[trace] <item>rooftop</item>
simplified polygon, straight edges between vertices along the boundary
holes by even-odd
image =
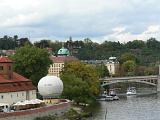
[[[9,58],[5,56],[1,56],[0,59],[0,63],[5,63],[8,62],[6,63],[10,62],[9,63],[13,62],[13,61],[9,59]]]
[[[63,63],[69,61],[78,60],[76,57],[72,56],[59,56],[55,57],[57,56],[53,56],[49,58],[55,63]]]
[[[58,54],[57,52],[58,56],[64,55],[65,56],[69,56],[70,54],[69,50],[63,47],[60,49],[59,48]]]
[[[9,72],[6,73],[9,74],[13,74],[12,78],[10,79],[6,79],[6,74],[3,73],[3,70],[0,74],[0,93],[3,92],[13,92],[22,91],[33,90],[37,88],[32,84],[32,81],[26,78],[19,74],[12,71],[12,70]],[[12,59],[11,61],[8,57],[1,56],[0,59],[0,63],[12,63]]]

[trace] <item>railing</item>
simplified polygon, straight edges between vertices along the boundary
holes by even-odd
[[[101,77],[100,81],[108,81],[121,80],[146,80],[157,79],[158,81],[158,75],[153,75],[155,76],[142,76],[128,77],[112,77],[106,78],[108,77],[102,78]]]
[[[100,79],[101,85],[102,86],[103,86],[116,83],[120,82],[124,82],[128,81],[133,82],[140,82],[146,84],[154,85],[154,86],[158,84],[158,75],[154,75],[150,76],[141,76],[127,77],[117,77],[103,78]]]

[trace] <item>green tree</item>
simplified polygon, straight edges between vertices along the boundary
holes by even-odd
[[[33,84],[36,85],[37,85],[37,84],[40,79],[41,78],[47,74],[49,66],[52,62],[51,61],[49,58],[49,54],[48,53],[45,49],[41,49],[33,46],[27,45],[18,49],[17,50],[15,55],[13,56],[12,57],[15,63],[14,66],[15,71],[32,80]]]
[[[134,75],[136,66],[136,63],[134,61],[130,60],[127,61],[122,64],[122,66],[124,70],[127,74],[129,76],[130,76]]]
[[[64,87],[63,96],[67,98],[71,99],[78,103],[80,102],[89,103],[90,103],[90,101],[94,100],[93,98],[97,95],[99,94],[99,81],[97,71],[90,65],[83,63],[82,63],[79,61],[71,61],[73,62],[69,62],[65,63],[65,66],[61,73],[61,79],[62,79],[64,83]]]
[[[156,49],[160,49],[160,42],[158,41],[154,38],[149,38],[151,39],[147,40],[147,44],[146,42],[148,48],[153,49],[153,50]]]
[[[109,72],[106,66],[102,63],[102,64],[99,65],[99,64],[95,66],[95,67],[100,78],[107,77],[105,76],[110,76],[109,73]]]
[[[45,48],[50,47],[50,45],[51,41],[49,40],[43,40],[36,42],[33,44],[37,47],[41,48]]]
[[[141,40],[133,40],[135,41],[131,41],[127,42],[126,46],[131,49],[140,49],[145,47],[145,42]]]
[[[138,63],[138,60],[134,54],[130,53],[125,53],[121,55],[120,59],[120,63],[124,64],[123,63],[130,60],[136,62],[134,63]]]

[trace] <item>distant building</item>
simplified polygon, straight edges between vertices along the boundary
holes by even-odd
[[[111,76],[116,74],[119,70],[119,63],[116,57],[111,57],[107,60],[83,60],[83,62],[90,64],[104,64],[107,68]]]
[[[0,50],[0,54],[3,55],[7,56],[14,55],[16,52],[16,50]]]
[[[17,73],[13,72],[13,62],[7,57],[2,57],[1,55],[0,60],[0,103],[6,103],[10,104],[10,105],[19,101],[27,100],[36,99],[36,88],[37,87],[33,86],[32,81],[22,76]]]
[[[110,57],[108,61],[107,62],[106,64],[105,62],[105,67],[106,65],[110,74],[111,75],[115,75],[119,70],[119,63],[116,57]]]
[[[63,47],[58,51],[57,56],[51,56],[50,58],[53,62],[52,66],[51,64],[48,71],[48,75],[53,75],[59,77],[60,73],[61,72],[63,67],[64,67],[64,63],[70,61],[76,60],[78,59],[73,56],[70,56],[70,54],[69,50]]]

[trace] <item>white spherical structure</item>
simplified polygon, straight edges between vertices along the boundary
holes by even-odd
[[[50,97],[48,98],[52,97],[56,97],[60,96],[63,90],[63,83],[60,78],[59,78],[55,76],[46,76],[42,78],[41,78],[38,84],[38,90],[41,96],[42,95],[44,97]]]

